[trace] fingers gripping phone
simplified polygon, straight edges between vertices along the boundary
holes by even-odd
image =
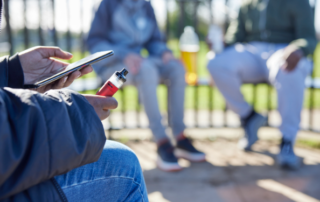
[[[33,84],[28,84],[24,85],[24,88],[32,89],[36,89],[46,85],[62,78],[74,72],[82,69],[83,68],[96,63],[113,55],[114,55],[114,53],[111,49],[110,51],[106,51],[98,52],[82,59],[76,62],[69,65],[62,71],[54,75],[39,81]]]

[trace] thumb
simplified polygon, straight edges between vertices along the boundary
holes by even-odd
[[[115,98],[111,97],[107,97],[95,95],[90,95],[84,94],[85,97],[91,105],[92,105],[96,108],[107,110],[108,109],[113,109],[117,108],[118,104],[118,103]]]
[[[118,107],[118,103],[116,99],[112,97],[101,97],[100,95],[101,100],[100,98],[101,103],[100,101],[102,107],[104,110],[109,109],[116,109]]]
[[[58,47],[41,47],[37,48],[41,55],[45,58],[55,57],[56,58],[68,60],[72,58],[74,56],[70,53],[62,50]]]

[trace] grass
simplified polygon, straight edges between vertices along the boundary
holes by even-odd
[[[309,148],[316,149],[320,150],[320,141],[312,140],[297,140],[296,145],[301,147],[305,147]]]

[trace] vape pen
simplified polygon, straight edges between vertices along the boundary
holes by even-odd
[[[126,81],[126,76],[128,73],[129,72],[125,69],[122,69],[120,72],[118,71],[113,74],[102,87],[97,93],[96,95],[107,96],[112,97],[118,90],[118,89],[122,87],[122,86]]]

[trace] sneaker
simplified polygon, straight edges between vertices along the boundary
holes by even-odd
[[[183,137],[183,138],[177,141],[177,143],[174,153],[177,158],[183,158],[192,162],[202,162],[206,160],[205,154],[204,153],[199,151],[194,147],[189,139],[185,137]]]
[[[245,119],[241,119],[241,124],[243,128],[245,131],[245,137],[244,137],[238,142],[238,146],[239,148],[247,151],[251,150],[251,146],[258,140],[257,131],[258,133],[259,128],[266,124],[267,120],[267,118],[259,114],[254,111],[252,111],[252,113]]]
[[[280,167],[286,169],[295,170],[299,168],[300,167],[300,163],[298,157],[294,154],[293,147],[293,143],[290,141],[283,139],[282,138],[282,142],[280,146],[280,152],[277,157],[277,162]]]
[[[164,171],[169,172],[179,171],[183,169],[178,163],[178,160],[173,153],[174,148],[173,147],[169,141],[168,141],[158,146],[157,153],[158,153],[157,164],[158,168]]]

